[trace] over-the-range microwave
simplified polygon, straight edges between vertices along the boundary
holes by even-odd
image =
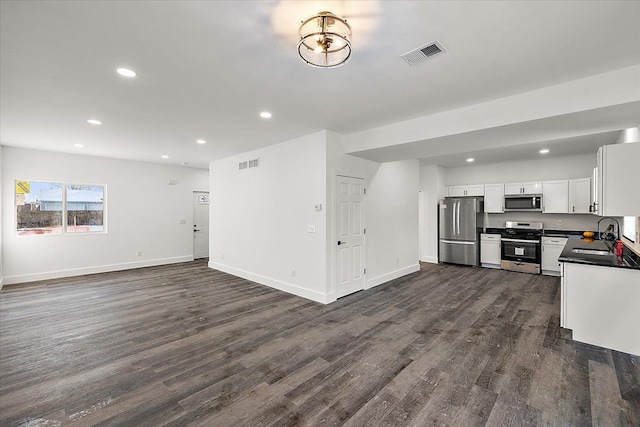
[[[529,195],[504,195],[504,211],[533,211],[542,212],[542,194],[531,194]]]

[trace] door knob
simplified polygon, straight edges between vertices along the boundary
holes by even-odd
[[[338,241],[337,245],[338,243],[338,245],[345,244],[347,243],[343,241]]]

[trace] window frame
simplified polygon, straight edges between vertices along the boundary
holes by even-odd
[[[108,234],[107,197],[107,184],[84,183],[80,184],[75,182],[55,181],[31,179],[14,179],[14,188],[13,201],[14,207],[13,211],[14,219],[14,230],[17,238],[23,238],[49,236],[72,236]],[[61,185],[62,197],[62,225],[60,233],[34,234],[26,234],[22,235],[18,234],[18,210],[16,186],[18,182],[33,182],[51,184],[57,184]],[[102,199],[103,207],[102,211],[103,215],[103,230],[99,231],[69,232],[68,230],[67,187],[70,186],[103,187],[103,195]]]

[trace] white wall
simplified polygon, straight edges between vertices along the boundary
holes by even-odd
[[[210,211],[210,267],[245,278],[317,301],[325,302],[328,293],[326,262],[326,210],[314,211],[314,204],[326,205],[326,140],[325,131],[210,163],[210,191],[212,204]],[[260,157],[260,168],[238,171],[238,162]],[[307,225],[315,225],[316,233],[307,233]]]
[[[629,128],[621,131],[616,143],[629,143],[640,142],[640,128],[636,127],[632,127],[634,128]]]
[[[406,160],[381,164],[369,183],[367,189],[366,207],[367,213],[367,287],[371,287],[419,270],[419,228],[418,209],[419,187],[419,160]]]
[[[192,231],[192,191],[208,191],[208,171],[182,167],[22,149],[2,146],[3,154],[2,182],[3,234],[4,284],[99,272],[193,260]],[[81,184],[106,184],[106,204],[107,232],[99,234],[16,236],[15,229],[14,180],[48,181]],[[168,185],[168,179],[177,180],[177,185]],[[142,250],[142,256],[137,256],[137,250]],[[179,224],[181,218],[187,224]]]
[[[446,185],[506,183],[525,181],[543,181],[592,177],[593,169],[596,165],[596,153],[583,155],[552,158],[543,158],[539,159],[459,167],[446,169]]]
[[[367,288],[418,270],[418,235],[417,201],[418,191],[418,164],[416,160],[391,163],[383,165],[344,154],[342,136],[324,130],[317,133],[210,163],[211,208],[210,213],[210,267],[319,302],[327,303],[335,300],[335,250],[334,219],[335,175],[340,174],[364,178],[367,184],[365,219],[367,230]],[[238,162],[260,157],[260,168],[238,171]],[[316,233],[308,233],[308,225],[315,225]],[[313,210],[316,204],[323,205],[320,211]]]
[[[420,221],[422,225],[420,232],[422,242],[421,246],[420,259],[425,262],[438,263],[438,242],[437,238],[438,234],[438,203],[446,194],[446,169],[439,166],[427,165],[420,165],[420,183],[419,185],[422,196],[421,216]]]

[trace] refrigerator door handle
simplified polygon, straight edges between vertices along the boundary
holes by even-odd
[[[475,242],[467,241],[454,241],[442,239],[439,240],[443,243],[450,244],[473,245],[475,245]]]
[[[453,236],[457,235],[456,234],[455,223],[455,216],[456,218],[455,211],[456,207],[456,203],[454,200],[452,210],[452,228]]]
[[[460,202],[458,202],[457,209],[456,222],[457,220],[457,233],[459,236],[460,232]]]

